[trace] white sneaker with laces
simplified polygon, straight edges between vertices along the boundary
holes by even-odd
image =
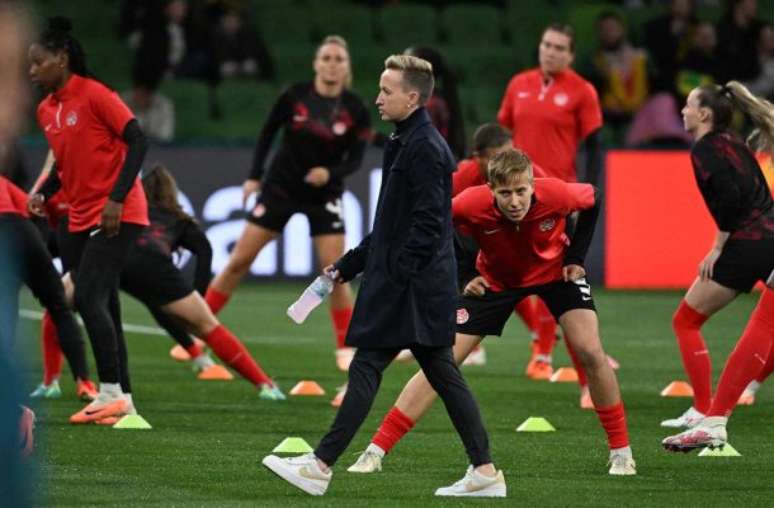
[[[727,433],[726,426],[728,418],[723,417],[706,417],[699,424],[679,434],[667,437],[662,442],[662,446],[668,451],[672,451],[689,452],[695,449],[701,449],[707,447],[712,449],[717,448],[721,448],[727,443]]]
[[[378,450],[374,450],[375,445],[371,444],[358,458],[356,462],[346,470],[351,473],[372,473],[382,471],[382,459],[384,455],[384,452],[379,453]]]
[[[497,471],[496,475],[492,477],[480,474],[470,465],[464,477],[450,486],[440,488],[435,491],[435,496],[468,497],[506,497],[507,493],[507,489],[502,471]]]
[[[677,418],[664,420],[659,426],[669,428],[691,428],[699,423],[705,416],[704,414],[699,412],[692,406]]]
[[[610,465],[609,473],[610,475],[621,476],[636,475],[636,464],[633,458],[630,450],[626,451],[611,451],[609,458],[608,465]]]
[[[332,477],[332,472],[325,473],[321,471],[317,463],[317,459],[312,452],[299,456],[287,458],[281,458],[275,455],[268,455],[262,460],[263,465],[289,483],[298,488],[311,495],[320,496],[325,494]]]

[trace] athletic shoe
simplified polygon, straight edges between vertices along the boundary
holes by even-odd
[[[755,392],[749,391],[746,388],[737,401],[737,405],[753,405],[755,401]]]
[[[95,400],[98,394],[98,390],[92,381],[88,380],[82,380],[78,379],[76,383],[76,394],[79,399],[83,401],[91,401]]]
[[[398,354],[395,359],[396,361],[405,363],[413,361],[415,359],[411,350],[409,349],[402,349]]]
[[[95,400],[81,410],[70,417],[70,424],[83,424],[95,422],[113,416],[122,416],[128,413],[129,405],[122,394],[116,396],[103,393],[99,393]]]
[[[21,458],[26,458],[32,453],[34,446],[33,432],[36,418],[34,412],[29,408],[25,406],[21,406],[21,413],[18,425],[19,438]]]
[[[36,387],[34,391],[30,393],[29,398],[57,398],[61,397],[62,393],[57,378],[51,382],[51,383],[47,385],[42,383]]]
[[[632,456],[630,451],[625,452],[617,451],[611,451],[609,458],[608,465],[610,466],[609,473],[610,475],[621,476],[636,475],[636,464]]]
[[[717,448],[721,448],[727,443],[727,433],[726,428],[727,418],[723,417],[706,417],[699,424],[679,434],[667,437],[662,441],[662,445],[667,451],[680,452],[689,452],[693,450],[708,447],[712,449]]]
[[[196,357],[191,360],[192,365],[194,372],[199,373],[217,364],[207,352],[203,352],[203,353]]]
[[[259,398],[263,400],[278,401],[285,401],[286,397],[284,394],[276,384],[264,383],[260,385],[260,389]]]
[[[479,345],[472,350],[462,363],[463,366],[484,366],[486,363],[486,352],[483,346]]]
[[[588,386],[582,386],[580,393],[580,405],[581,409],[594,409],[594,405],[592,400]]]
[[[121,418],[124,418],[121,416],[111,416],[95,421],[94,423],[98,425],[108,426],[112,426],[116,424]]]
[[[435,491],[435,496],[472,497],[506,497],[507,489],[502,471],[497,471],[496,475],[492,477],[483,475],[475,471],[476,470],[470,465],[464,477],[450,486],[440,488]]]
[[[660,426],[668,428],[692,428],[702,420],[705,416],[705,415],[699,412],[692,406],[677,418],[665,420],[661,422]]]
[[[541,358],[537,358],[530,361],[526,369],[526,376],[532,380],[545,381],[549,380],[553,373],[553,369],[551,363]]]
[[[336,359],[336,363],[337,367],[340,371],[347,372],[355,354],[355,348],[346,347],[336,349],[335,353]]]
[[[283,458],[273,455],[266,456],[262,462],[264,466],[292,485],[311,495],[321,496],[325,493],[332,477],[332,471],[326,473],[320,470],[315,456],[312,452],[303,455],[289,458]]]
[[[372,473],[382,471],[382,456],[376,452],[369,449],[366,449],[358,458],[356,462],[347,469],[348,472],[353,473]]]

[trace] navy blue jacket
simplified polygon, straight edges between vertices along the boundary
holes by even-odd
[[[385,147],[382,180],[372,232],[355,248],[346,253],[335,265],[344,279],[348,281],[362,271],[363,275],[346,341],[350,347],[395,348],[415,345],[436,346],[451,346],[454,342],[455,324],[456,264],[453,248],[451,209],[452,173],[455,168],[453,156],[445,141],[433,125],[426,109],[420,108],[398,124]]]

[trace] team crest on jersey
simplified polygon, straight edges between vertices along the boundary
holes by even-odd
[[[456,317],[456,323],[459,325],[466,323],[469,319],[469,314],[467,310],[464,308],[462,308],[457,310]]]
[[[66,125],[71,127],[76,125],[78,120],[78,117],[76,112],[74,111],[70,111],[66,117]]]
[[[347,129],[347,124],[341,121],[338,121],[333,124],[332,129],[333,133],[338,136],[340,136],[346,133]]]
[[[569,99],[567,95],[567,94],[560,92],[555,95],[553,99],[555,105],[560,106],[564,106],[568,103]]]
[[[254,208],[252,213],[253,217],[259,218],[265,215],[266,211],[266,208],[264,204],[260,203],[259,203]]]
[[[550,218],[543,221],[539,224],[539,227],[540,231],[545,232],[552,230],[555,227],[556,223],[555,219]]]

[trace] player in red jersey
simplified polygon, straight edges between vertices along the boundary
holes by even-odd
[[[518,73],[507,86],[497,117],[499,123],[512,131],[514,146],[525,151],[536,166],[536,176],[559,178],[568,182],[577,182],[575,162],[580,141],[586,140],[586,170],[585,181],[596,185],[601,166],[601,155],[598,131],[602,125],[602,114],[597,94],[593,86],[571,69],[574,56],[574,30],[566,24],[551,24],[543,32],[539,46],[539,67]],[[551,354],[555,341],[555,334],[540,338],[533,348],[533,354],[525,373],[533,379],[547,379],[552,375]],[[534,316],[526,315],[525,320],[552,326],[550,312],[537,298],[534,303]]]
[[[774,226],[774,202],[769,188],[754,154],[746,144],[729,131],[735,110],[745,114],[754,123],[756,147],[770,152],[774,146],[774,105],[753,95],[740,83],[732,81],[724,86],[708,85],[694,89],[689,95],[682,112],[685,129],[696,139],[691,151],[691,159],[697,184],[709,211],[718,228],[715,243],[698,267],[698,275],[674,315],[673,324],[684,366],[694,390],[694,405],[678,418],[661,422],[664,427],[690,427],[686,432],[663,439],[663,446],[670,450],[689,451],[696,448],[722,446],[727,440],[726,423],[745,387],[765,370],[774,353]],[[766,285],[741,337],[727,361],[713,397],[711,389],[711,363],[709,353],[701,334],[701,327],[713,314],[726,306],[741,292],[749,292],[761,280]]]
[[[488,185],[469,188],[453,200],[453,216],[456,227],[470,234],[480,246],[476,267],[480,274],[468,284],[457,305],[457,330],[454,349],[455,361],[460,362],[487,335],[500,335],[516,303],[529,295],[537,294],[544,300],[565,331],[566,340],[571,343],[587,373],[594,407],[607,434],[612,475],[632,475],[637,473],[629,444],[625,413],[615,373],[608,363],[599,338],[598,322],[590,287],[585,278],[584,259],[592,237],[600,205],[597,188],[589,184],[570,184],[554,178],[532,178],[532,164],[523,152],[512,149],[494,157],[488,167]],[[350,469],[351,472],[372,472],[381,469],[381,459],[430,407],[436,396],[421,371],[409,381],[367,449]],[[565,233],[566,217],[574,211],[580,212],[572,239]]]
[[[81,45],[70,33],[72,26],[65,18],[52,18],[39,40],[29,47],[30,77],[48,93],[38,106],[37,118],[56,160],[56,170],[51,172],[38,193],[32,196],[29,204],[31,211],[42,215],[45,200],[61,189],[69,206],[68,252],[72,252],[72,258],[64,262],[73,269],[76,284],[75,305],[83,320],[92,344],[100,380],[98,398],[70,418],[71,423],[85,423],[136,412],[131,394],[126,347],[122,332],[118,294],[119,274],[135,241],[148,222],[147,204],[143,190],[137,177],[147,149],[147,141],[132,113],[114,92],[98,81],[90,77]]]

